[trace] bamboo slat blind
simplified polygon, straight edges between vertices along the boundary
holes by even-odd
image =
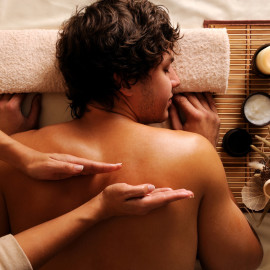
[[[204,27],[211,28],[226,28],[228,33],[230,44],[230,71],[227,94],[216,94],[215,99],[218,111],[221,121],[220,137],[217,148],[225,169],[229,186],[232,191],[237,202],[242,209],[244,207],[241,196],[241,190],[247,180],[252,176],[254,171],[247,166],[248,162],[262,159],[259,155],[253,151],[245,157],[231,157],[222,149],[222,140],[225,133],[231,129],[236,128],[242,128],[247,130],[252,136],[254,145],[261,148],[261,143],[253,135],[258,135],[264,138],[268,133],[268,127],[256,127],[247,123],[242,116],[241,111],[241,107],[243,102],[248,95],[255,92],[265,92],[270,94],[270,78],[262,79],[251,72],[250,67],[251,59],[257,48],[266,43],[270,43],[270,21],[204,21]],[[270,154],[267,150],[266,153]]]

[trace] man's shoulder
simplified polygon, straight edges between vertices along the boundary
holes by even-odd
[[[200,135],[195,133],[165,129],[161,128],[151,127],[146,129],[148,134],[144,140],[146,147],[142,147],[140,154],[143,153],[144,160],[149,161],[146,163],[154,164],[155,169],[163,176],[168,175],[172,184],[175,183],[181,184],[178,187],[185,184],[198,194],[202,194],[204,187],[208,185],[209,181],[213,178],[210,174],[210,171],[214,176],[213,171],[219,169],[220,172],[220,163],[218,155],[214,147],[207,139]]]
[[[204,151],[204,150],[209,148],[213,148],[213,147],[209,141],[204,137],[196,133],[188,132],[180,130],[174,130],[163,128],[152,127],[148,127],[149,129],[150,136],[152,137],[151,143],[156,144],[165,145],[169,147],[173,147],[176,151],[179,146],[181,150],[181,151],[186,150],[194,151],[196,148],[196,152],[200,151]]]
[[[66,134],[65,130],[67,129],[67,123],[61,123],[63,124],[58,124],[54,125],[46,126],[36,130],[31,130],[24,132],[18,133],[13,135],[12,138],[18,141],[27,146],[35,148],[40,148],[40,146],[44,145],[45,147],[45,143],[52,143],[55,141],[59,141],[60,136],[62,139]]]
[[[146,127],[144,132],[143,129],[140,136],[141,144],[144,146],[142,150],[145,154],[148,152],[153,155],[157,155],[166,162],[178,163],[181,158],[187,160],[191,167],[196,163],[201,163],[201,159],[207,158],[205,157],[208,156],[212,158],[217,155],[216,151],[210,142],[205,138],[199,134],[183,131],[152,127]]]

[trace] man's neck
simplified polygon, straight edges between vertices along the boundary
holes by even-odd
[[[134,122],[139,122],[139,120],[135,112],[132,107],[128,101],[125,97],[120,97],[119,99],[115,99],[113,108],[109,109],[97,103],[87,105],[88,110],[90,114],[95,115],[97,114],[101,116],[104,114],[104,116],[113,118],[117,117],[118,118],[126,118]]]

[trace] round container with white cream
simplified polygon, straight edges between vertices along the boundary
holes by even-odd
[[[245,119],[251,124],[255,126],[261,127],[270,124],[270,97],[267,93],[261,92],[257,92],[252,94],[247,97],[243,104],[242,111]]]

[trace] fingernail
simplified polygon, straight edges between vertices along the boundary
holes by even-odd
[[[123,163],[118,163],[114,164],[119,166],[120,165],[121,167]]]
[[[75,170],[76,170],[81,172],[84,168],[84,166],[82,165],[76,165],[74,166]]]
[[[190,191],[186,190],[187,191],[182,192],[182,194],[188,196],[188,198],[194,198],[194,193]]]
[[[188,198],[194,198],[194,194],[191,192],[187,192]]]
[[[148,191],[151,192],[155,190],[155,186],[153,185],[148,185]]]

